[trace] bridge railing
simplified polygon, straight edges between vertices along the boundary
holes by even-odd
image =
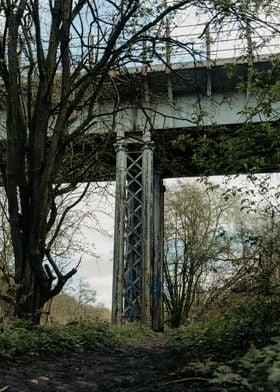
[[[256,27],[248,25],[243,31],[235,23],[224,24],[218,29],[211,28],[207,23],[203,23],[190,26],[182,26],[174,28],[174,36],[171,35],[171,38],[181,43],[176,48],[175,43],[171,50],[171,62],[191,59],[184,49],[183,45],[192,46],[196,60],[199,56],[202,61],[207,59],[216,60],[226,58],[236,58],[245,56],[251,53],[255,56],[268,55],[279,52],[280,42],[280,34],[271,31],[267,28],[261,27]]]
[[[232,58],[240,58],[250,55],[259,56],[275,54],[280,51],[280,28],[270,29],[269,24],[253,22],[240,28],[240,23],[232,20],[224,20],[222,24],[213,25],[209,22],[210,16],[205,14],[199,21],[193,10],[191,15],[182,10],[182,14],[170,21],[165,21],[162,26],[147,33],[147,37],[140,38],[138,43],[129,48],[126,47],[124,53],[119,53],[120,59],[118,64],[125,67],[138,67],[144,64],[177,63],[200,62],[207,60],[215,61],[219,59]],[[104,27],[104,37],[98,37],[97,32],[91,31],[89,27],[86,27],[81,35],[73,33],[70,44],[71,58],[74,67],[80,62],[86,62],[89,67],[103,56],[107,41],[106,31]],[[22,70],[26,70],[30,61],[26,51],[21,48],[20,53]],[[47,50],[49,40],[48,29],[48,20],[46,16],[46,30],[42,36],[43,48]],[[118,43],[119,48],[128,39],[129,31],[124,32]],[[30,46],[34,59],[36,59],[36,42],[30,41]],[[58,71],[62,65],[58,59]],[[3,28],[0,22],[0,35]],[[106,21],[103,26],[107,26]]]
[[[237,23],[230,22],[224,24],[215,29],[207,23],[197,23],[192,25],[180,24],[172,26],[168,26],[165,32],[158,37],[154,36],[143,44],[139,44],[131,50],[131,55],[129,60],[125,65],[138,67],[142,63],[147,63],[153,65],[165,62],[172,64],[176,63],[201,62],[209,60],[213,62],[224,59],[244,59],[250,57],[256,59],[261,56],[269,56],[280,52],[280,32],[272,30],[267,27],[258,25],[247,25],[244,29],[240,29]]]

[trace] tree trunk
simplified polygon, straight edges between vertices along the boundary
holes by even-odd
[[[47,295],[43,286],[35,271],[31,266],[30,259],[25,261],[25,267],[23,273],[21,282],[16,282],[16,294],[15,317],[17,318],[29,320],[33,324],[39,324],[44,304],[48,300]]]

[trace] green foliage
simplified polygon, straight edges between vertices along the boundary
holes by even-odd
[[[64,326],[60,325],[42,326],[33,326],[26,322],[21,321],[8,326],[0,325],[0,361],[7,362],[17,360],[31,360],[35,358],[50,357],[75,353],[79,353],[97,348],[114,347],[117,345],[133,344],[151,339],[158,335],[143,325],[137,323],[120,326],[111,326],[107,323],[103,322],[74,322]]]
[[[239,385],[239,391],[268,392],[266,391],[274,392],[278,392],[280,383],[280,337],[274,339],[274,343],[257,350],[253,345],[244,356],[235,360],[228,366],[218,366],[213,373],[214,377],[210,382],[217,384],[221,384],[225,387],[234,382]]]
[[[236,344],[237,336],[235,335],[234,326],[232,320],[229,320],[226,314],[225,315],[213,316],[207,316],[202,320],[171,332],[171,339],[170,344],[178,346],[185,346],[190,351],[199,353],[203,353],[209,351],[219,351],[221,348],[227,351],[229,347],[232,351],[234,345]]]
[[[178,377],[193,376],[208,380],[211,391],[211,385],[218,390],[242,392],[248,391],[261,392],[278,392],[280,383],[280,330],[279,299],[269,300],[264,296],[259,296],[249,301],[241,301],[232,311],[228,310],[214,316],[208,316],[199,322],[176,331],[171,331],[171,344],[186,347],[186,351],[193,360],[189,361],[185,366],[179,369],[177,373]]]
[[[209,129],[205,128],[202,130],[180,135],[173,144],[173,148],[177,148],[180,155],[182,151],[186,151],[193,166],[198,169],[201,175],[248,173],[257,171],[262,172],[271,171],[272,168],[278,170],[280,165],[279,156],[279,148],[278,121],[271,123],[255,123],[249,122],[230,128],[213,124]],[[251,109],[248,108],[247,116],[251,116]]]
[[[144,325],[139,323],[127,323],[129,324],[121,325],[115,325],[111,327],[111,330],[117,340],[124,344],[129,343],[127,344],[133,343],[142,342],[150,338],[157,336],[157,334],[150,329]]]
[[[273,337],[280,333],[280,298],[277,296],[273,296],[259,295],[258,298],[254,298],[250,300],[242,302],[236,309],[234,313],[236,328],[237,326],[237,331],[241,336],[243,333],[243,339],[246,339],[247,344],[252,342],[261,346],[269,343]]]
[[[35,357],[54,356],[60,355],[68,353],[80,352],[97,348],[115,346],[118,342],[117,338],[112,332],[107,323],[93,323],[87,322],[74,324],[66,326],[30,326],[30,324],[23,322],[8,326],[0,326],[0,359],[6,361],[18,359],[31,359]]]
[[[246,353],[242,356],[236,351],[226,358],[220,351],[215,351],[215,359],[213,359],[213,352],[205,358],[199,353],[195,353],[199,359],[190,361],[184,366],[179,369],[176,374],[180,377],[189,376],[202,377],[208,380],[209,384],[214,386],[214,390],[243,392],[247,391],[262,392],[278,392],[280,383],[280,338],[278,337],[273,340],[273,343],[257,350],[253,344]]]
[[[202,320],[179,329],[178,331],[171,332],[171,342],[176,345],[185,346],[191,351],[202,352],[226,352],[224,353],[244,352],[252,343],[260,347],[271,342],[274,337],[280,334],[280,300],[277,295],[274,297],[260,296],[254,299],[241,301],[232,309],[227,309],[223,310],[218,314],[205,316]]]

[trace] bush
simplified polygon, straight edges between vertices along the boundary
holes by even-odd
[[[235,360],[231,366],[218,366],[214,372],[214,378],[210,381],[215,384],[221,384],[226,388],[234,382],[239,384],[239,391],[268,392],[278,392],[280,383],[280,337],[274,339],[274,343],[257,350],[253,345],[242,358]]]
[[[280,299],[277,297],[263,296],[265,295],[246,301],[240,301],[232,310],[222,309],[219,314],[206,316],[198,322],[182,327],[177,331],[171,331],[172,338],[171,342],[178,345],[183,345],[187,346],[189,350],[202,351],[225,351],[230,352],[236,350],[245,352],[249,348],[251,344],[261,347],[271,343],[273,337],[280,335]]]

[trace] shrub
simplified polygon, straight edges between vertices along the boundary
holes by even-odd
[[[235,360],[231,366],[218,366],[214,373],[214,378],[210,381],[215,384],[221,384],[225,387],[231,385],[233,381],[239,385],[239,391],[270,392],[278,392],[280,383],[280,337],[274,339],[273,344],[264,347],[260,349],[256,349],[253,345],[242,358]]]
[[[280,334],[280,298],[262,295],[247,301],[240,301],[232,310],[222,309],[218,314],[207,316],[195,323],[182,327],[177,331],[171,332],[172,342],[178,345],[186,345],[190,350],[203,351],[207,350],[228,351],[232,351],[236,350],[245,352],[252,344],[261,347],[271,343],[272,339]]]

